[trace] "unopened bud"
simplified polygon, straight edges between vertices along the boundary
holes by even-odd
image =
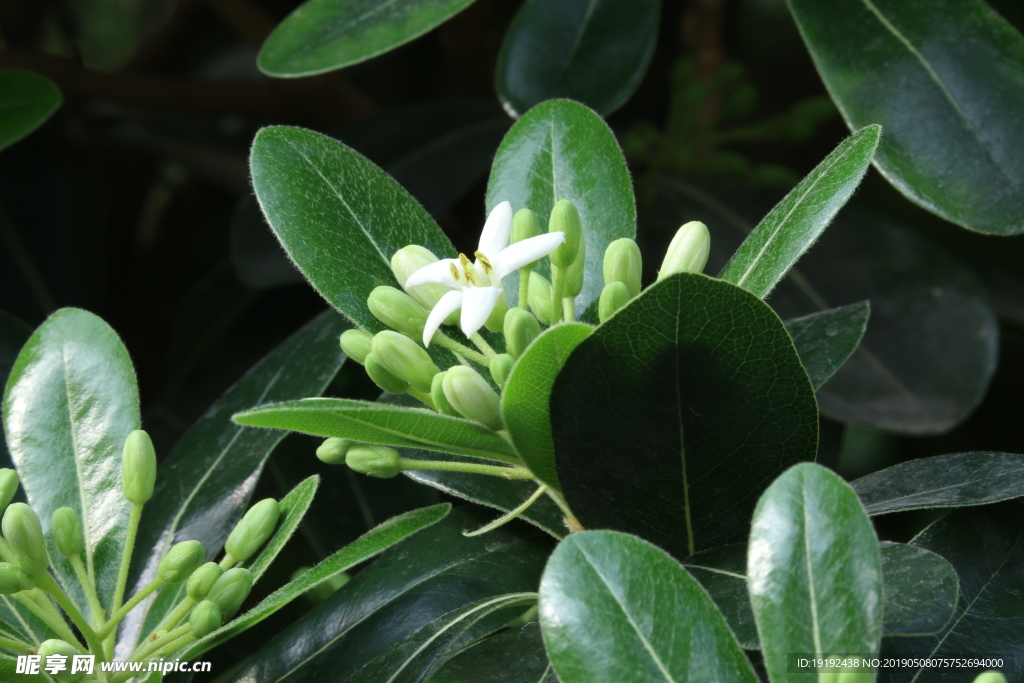
[[[993,671],[986,671],[980,674],[974,679],[973,683],[1007,683],[1007,680],[1004,674],[998,671],[991,670]]]
[[[474,370],[467,366],[457,365],[447,371],[443,381],[443,391],[449,402],[463,417],[480,422],[495,430],[503,429],[499,398],[490,385]]]
[[[582,291],[586,258],[586,246],[585,241],[581,241],[576,260],[570,265],[566,271],[566,276],[563,294],[566,297],[574,298]]]
[[[508,309],[506,298],[502,290],[489,316],[485,322],[484,327],[488,330],[495,333],[500,333],[503,329],[504,319]]]
[[[202,638],[211,633],[220,627],[223,621],[222,611],[218,603],[211,600],[203,600],[193,608],[189,621],[190,631],[192,636],[197,639]]]
[[[505,318],[504,333],[507,351],[517,359],[540,333],[540,326],[535,316],[526,310],[517,307],[509,310]]]
[[[433,377],[431,391],[431,397],[435,407],[441,413],[451,416],[459,417],[460,415],[450,403],[444,393],[443,388],[443,382],[446,372],[441,372]]]
[[[360,364],[364,364],[366,356],[371,352],[371,348],[373,335],[363,330],[355,329],[349,329],[342,333],[340,337],[340,345],[342,350],[348,358]]]
[[[144,504],[151,498],[154,489],[157,470],[157,462],[154,446],[147,432],[140,430],[135,430],[128,435],[124,446],[122,458],[122,487],[125,498],[130,502],[136,504]]]
[[[673,274],[681,272],[702,273],[708,258],[710,246],[710,237],[707,227],[699,221],[691,221],[680,227],[670,244],[667,251],[657,278],[660,281]]]
[[[32,578],[20,570],[18,566],[10,564],[4,562],[0,562],[0,595],[10,595],[33,588],[34,584]]]
[[[549,232],[564,232],[565,240],[549,257],[551,264],[558,267],[566,268],[576,261],[582,240],[582,231],[578,210],[570,200],[561,200],[553,206],[549,221]]]
[[[3,516],[2,525],[3,536],[17,557],[21,570],[28,575],[33,576],[45,571],[48,565],[48,559],[46,551],[40,522],[37,515],[26,503],[14,503],[9,505]]]
[[[598,312],[600,322],[604,322],[629,302],[631,298],[626,284],[618,281],[613,281],[606,285],[603,289],[599,299]]]
[[[627,238],[621,238],[611,242],[606,249],[603,262],[603,278],[605,286],[615,281],[625,283],[631,298],[637,296],[641,291],[642,258],[640,250],[634,240]]]
[[[552,286],[549,280],[535,271],[531,271],[529,284],[528,301],[529,307],[540,322],[546,325],[550,325],[553,319],[552,302]]]
[[[56,656],[62,657],[60,661],[65,662],[65,667],[62,673],[57,674],[55,678],[62,683],[79,683],[86,676],[85,672],[70,673],[71,669],[72,658],[82,654],[79,650],[65,641],[56,639],[51,639],[43,642],[39,645],[37,653],[41,656],[43,667],[47,666],[47,657]]]
[[[217,562],[207,562],[194,571],[187,581],[186,588],[187,596],[193,600],[198,601],[203,600],[207,597],[217,580],[223,575],[224,571]]]
[[[350,440],[336,437],[332,437],[325,440],[316,450],[316,456],[323,462],[327,464],[336,465],[344,464],[347,451],[354,443]]]
[[[515,358],[509,354],[499,354],[491,358],[489,368],[491,375],[494,380],[500,387],[504,387],[515,363]]]
[[[426,310],[430,310],[436,305],[443,295],[451,290],[439,284],[426,284],[406,289],[405,284],[409,277],[418,270],[439,260],[430,250],[418,245],[409,245],[396,252],[391,260],[392,270],[398,282],[407,293]],[[444,321],[448,324],[456,324],[460,317],[457,311]]]
[[[248,569],[237,567],[227,571],[216,581],[207,598],[209,600],[216,603],[220,608],[224,620],[230,619],[238,610],[248,596],[253,584],[253,578],[251,573]]]
[[[408,337],[393,331],[387,330],[374,335],[372,354],[377,361],[394,376],[421,391],[429,393],[432,379],[439,371],[424,348]]]
[[[406,393],[409,386],[407,382],[396,377],[381,364],[376,359],[372,353],[365,357],[365,369],[368,375],[380,388],[389,393],[396,394]]]
[[[206,557],[206,550],[198,540],[189,540],[177,544],[170,549],[165,557],[159,564],[157,570],[157,577],[165,583],[170,584],[179,583],[189,578],[203,563]]]
[[[372,314],[385,325],[392,329],[414,338],[421,338],[427,317],[427,311],[407,293],[390,286],[379,286],[374,289],[368,297],[367,304]]]
[[[524,208],[516,212],[513,217],[510,232],[510,244],[516,243],[533,237],[538,236],[542,233],[542,226],[539,218],[531,209]],[[534,264],[530,264],[525,268],[532,268]]]
[[[248,559],[271,537],[277,526],[280,516],[280,505],[274,498],[268,498],[258,502],[249,509],[230,534],[225,544],[225,549],[237,562],[243,562]]]
[[[398,452],[393,449],[383,446],[365,444],[352,447],[346,457],[346,464],[354,471],[377,478],[391,478],[398,475],[401,471],[401,458]]]
[[[0,515],[4,511],[13,499],[19,485],[19,479],[15,470],[3,467],[0,471]]]
[[[51,520],[51,527],[54,541],[58,551],[64,556],[69,558],[78,556],[84,549],[84,539],[80,519],[76,512],[70,507],[61,507],[54,511]]]

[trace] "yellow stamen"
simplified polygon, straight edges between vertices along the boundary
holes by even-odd
[[[474,254],[483,267],[485,274],[489,274],[493,269],[492,265],[484,254],[477,250]]]
[[[450,263],[450,271],[454,280],[458,282],[460,278],[459,269],[454,263]]]
[[[466,255],[460,252],[459,259],[468,284],[477,285],[474,275],[472,264]]]

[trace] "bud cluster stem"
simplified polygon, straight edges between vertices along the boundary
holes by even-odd
[[[154,632],[162,630],[169,630],[174,629],[196,604],[196,600],[186,597],[182,602],[165,616],[158,625],[154,628]]]
[[[34,577],[38,587],[51,596],[64,611],[83,635],[91,651],[99,656],[104,652],[102,640],[63,590],[52,577],[47,570]]]
[[[123,546],[120,566],[115,587],[115,591],[111,605],[111,613],[116,614],[122,606],[131,560],[138,529],[140,523],[143,504],[132,502],[124,547]],[[107,645],[112,651],[116,629],[109,634]],[[115,626],[118,621],[113,621]]]
[[[400,463],[401,471],[412,471],[421,470],[462,472],[491,475],[509,479],[523,480],[534,479],[533,475],[527,468],[518,466],[508,467],[449,461],[436,461],[401,458]]]
[[[473,334],[470,338],[477,346],[489,359],[497,355],[493,348],[486,342],[479,332]]]
[[[528,309],[529,296],[530,274],[533,268],[524,268],[520,270],[519,281],[519,300],[518,307],[524,310]]]
[[[87,569],[80,555],[69,558],[69,560],[77,577],[85,593],[89,603],[93,626],[98,629],[102,627],[106,620],[104,609],[99,599],[94,582],[90,580]]]
[[[156,578],[139,591],[113,614],[109,620],[98,633],[100,638],[105,638],[113,632],[119,622],[136,606],[143,600],[160,588],[166,584],[160,578]]]
[[[552,302],[551,306],[552,318],[551,325],[556,324],[562,320],[562,315],[564,311],[562,303],[566,277],[566,268],[564,268],[552,265]]]
[[[63,640],[81,648],[81,643],[46,597],[37,590],[20,592],[12,597],[25,607],[54,631]],[[46,601],[44,606],[34,598],[42,594]]]
[[[489,366],[490,358],[483,354],[450,338],[442,332],[438,330],[433,337],[433,342],[463,357],[485,366]]]
[[[25,642],[0,636],[0,647],[8,649],[21,654],[33,654],[35,651],[32,646]]]

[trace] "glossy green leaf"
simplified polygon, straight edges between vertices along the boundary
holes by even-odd
[[[448,515],[451,509],[450,504],[441,504],[411,511],[385,521],[284,586],[278,589],[254,607],[223,627],[190,645],[180,656],[184,659],[193,658],[244,631],[273,614],[295,599],[339,572],[347,570],[381,553],[412,535],[436,523]]]
[[[517,361],[503,391],[501,399],[503,420],[515,446],[526,464],[537,478],[556,489],[560,489],[556,467],[554,445],[551,434],[550,395],[556,377],[569,355],[594,329],[587,324],[566,323],[548,329],[536,338]]]
[[[20,350],[31,335],[32,331],[30,327],[16,317],[0,311],[0,386],[6,386],[8,377]],[[0,422],[0,467],[14,468],[7,449],[2,422]]]
[[[254,580],[258,580],[265,572],[287,543],[297,529],[303,518],[309,509],[320,482],[320,478],[315,475],[304,480],[279,501],[280,515],[277,527],[273,535],[252,562],[248,566],[253,576]]]
[[[721,278],[744,288],[762,298],[766,297],[796,262],[818,238],[856,189],[868,168],[882,133],[881,127],[872,125],[862,128],[842,143],[777,204],[749,235],[720,274]]]
[[[713,602],[694,578],[664,551],[636,537],[610,531],[586,531],[570,535],[558,547],[549,560],[540,585],[540,617],[545,645],[551,662],[562,683],[620,683],[624,681],[729,681],[738,683],[757,682],[757,676]]]
[[[465,683],[469,681],[476,683],[559,683],[545,651],[539,622],[531,622],[519,628],[508,630],[470,646],[451,659],[429,679],[428,683]]]
[[[0,73],[0,151],[24,137],[40,126],[55,112],[62,102],[62,95],[55,85],[49,80],[35,73],[20,70],[2,69]]]
[[[338,437],[390,446],[420,448],[514,463],[516,456],[514,449],[495,432],[477,422],[449,416],[426,409],[403,407],[355,400],[322,398],[267,405],[234,415],[234,420],[239,424],[280,429],[288,429],[324,437]]]
[[[580,104],[566,100],[553,100],[538,105],[525,114],[509,131],[496,153],[487,190],[486,205],[489,210],[503,201],[510,201],[513,209],[528,208],[537,213],[546,227],[553,204],[562,199],[571,200],[578,209],[585,237],[586,259],[583,288],[576,300],[576,317],[580,316],[593,301],[597,300],[603,287],[602,262],[605,249],[610,242],[623,237],[634,238],[636,230],[636,212],[631,182],[625,160],[612,131],[596,113]],[[506,278],[506,292],[511,306],[517,300],[517,277]],[[547,261],[542,261],[536,271],[549,276]]]
[[[875,515],[914,509],[975,506],[988,504],[1024,496],[1024,455],[992,452],[971,452],[936,456],[904,462],[859,478],[851,484],[869,513]]]
[[[740,287],[702,275],[683,273],[666,279],[647,289],[576,347],[556,380],[551,399],[551,416],[559,478],[568,504],[585,528],[612,528],[642,536],[680,558],[702,549],[745,539],[756,500],[770,480],[794,463],[816,457],[818,416],[813,390],[784,325],[764,302]]]
[[[338,348],[337,338],[350,325],[333,311],[326,311],[286,340],[250,370],[214,404],[177,443],[160,468],[154,497],[147,505],[140,526],[128,587],[141,587],[150,581],[160,560],[171,546],[180,541],[195,539],[201,541],[211,558],[221,548],[235,524],[245,512],[256,481],[270,453],[286,434],[280,432],[244,428],[231,421],[231,414],[265,400],[284,400],[320,394],[333,378],[344,359]],[[140,634],[143,619],[153,627],[183,593],[179,585],[175,590],[163,590],[145,613],[134,612],[125,620],[121,635],[122,642],[133,642]]]
[[[884,589],[879,547],[872,524],[852,489],[840,477],[820,466],[806,462],[790,469],[769,486],[759,501],[753,517],[747,563],[748,587],[767,670],[773,683],[806,680],[807,674],[789,672],[787,653],[825,654],[830,653],[870,654],[878,653],[882,637]]]
[[[398,286],[390,267],[390,258],[399,249],[410,244],[424,245],[440,258],[456,256],[454,249],[431,217],[398,183],[366,158],[340,142],[308,130],[281,126],[261,129],[253,142],[250,163],[255,191],[266,218],[291,259],[319,293],[358,326],[376,332],[384,327],[369,311],[365,302],[371,290],[380,285]]]
[[[948,220],[968,228],[988,233],[1015,234],[1024,231],[1024,170],[1017,151],[1024,147],[1024,134],[1019,115],[1024,106],[1024,38],[982,0],[939,0],[927,3],[898,0],[837,0],[825,3],[814,0],[788,0],[792,13],[828,90],[852,130],[876,122],[885,128],[885,137],[878,149],[876,164],[888,180],[909,199]]]
[[[648,67],[656,45],[660,7],[660,0],[527,0],[519,10],[504,38],[496,72],[497,90],[504,106],[515,117],[546,100],[564,98],[581,102],[605,116],[619,108],[638,87]]]
[[[932,637],[887,639],[883,645],[883,654],[924,658],[936,657],[1004,655],[1004,665],[1001,669],[1009,681],[1020,681],[1024,675],[1024,641],[1020,637],[1024,630],[1024,595],[1019,588],[1024,582],[1024,510],[1019,503],[1009,502],[998,506],[955,511],[930,526],[914,540],[914,544],[940,555],[950,562],[959,576],[959,599],[954,614],[946,629]],[[879,681],[895,683],[950,683],[971,680],[981,669],[908,669],[892,672],[880,671]]]
[[[857,348],[866,330],[870,313],[870,302],[864,301],[785,321],[786,327],[793,340],[795,347],[815,390],[819,389],[849,358]]]
[[[225,683],[254,680],[270,683],[329,680],[335,683],[362,683],[361,670],[372,660],[443,615],[478,601],[509,593],[535,591],[550,545],[544,536],[522,525],[509,525],[481,537],[465,538],[461,532],[485,524],[488,517],[465,505],[440,522],[397,545],[359,573],[340,590],[275,637],[226,678]]]
[[[258,58],[258,66],[267,75],[282,77],[309,76],[341,68],[367,60],[389,51],[430,31],[470,5],[474,0],[435,0],[426,4],[415,0],[308,0],[286,18],[271,34],[261,48]]]
[[[880,550],[885,591],[883,636],[906,636],[938,633],[949,623],[957,603],[960,579],[950,563],[937,554],[917,546],[886,542],[882,542]]]
[[[62,506],[72,507],[79,515],[84,531],[86,564],[95,575],[100,599],[107,604],[112,599],[130,507],[121,491],[121,452],[127,435],[140,426],[138,388],[129,355],[115,331],[97,316],[80,309],[59,309],[35,331],[18,356],[8,380],[3,405],[6,439],[29,503],[39,516],[55,571],[76,602],[84,608],[86,601],[69,562],[56,551],[49,534],[52,512]]]

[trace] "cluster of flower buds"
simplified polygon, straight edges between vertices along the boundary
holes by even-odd
[[[89,615],[83,615],[51,572],[45,537],[39,518],[29,504],[12,502],[20,482],[14,470],[0,468],[0,508],[3,537],[0,541],[0,594],[10,595],[62,637],[46,641],[38,647],[38,654],[76,655],[93,653],[101,662],[112,656],[110,639],[120,621],[143,600],[167,585],[186,583],[186,597],[171,610],[149,636],[131,655],[135,661],[164,655],[214,631],[235,614],[249,595],[254,579],[250,570],[237,565],[251,559],[276,531],[281,511],[275,499],[265,499],[252,506],[234,528],[225,544],[225,557],[219,562],[206,562],[208,553],[201,542],[189,539],[172,546],[158,564],[153,581],[122,603],[132,551],[143,506],[152,498],[156,482],[157,464],[154,447],[147,433],[138,429],[127,436],[122,455],[122,494],[132,507],[118,580],[112,604],[103,605],[84,561],[85,537],[78,512],[67,506],[53,511],[50,531],[53,548],[69,561],[89,603]],[[22,654],[36,651],[31,644],[0,637],[0,646]],[[68,617],[84,638],[84,645],[64,620]],[[64,616],[51,604],[50,597],[64,610]]]

